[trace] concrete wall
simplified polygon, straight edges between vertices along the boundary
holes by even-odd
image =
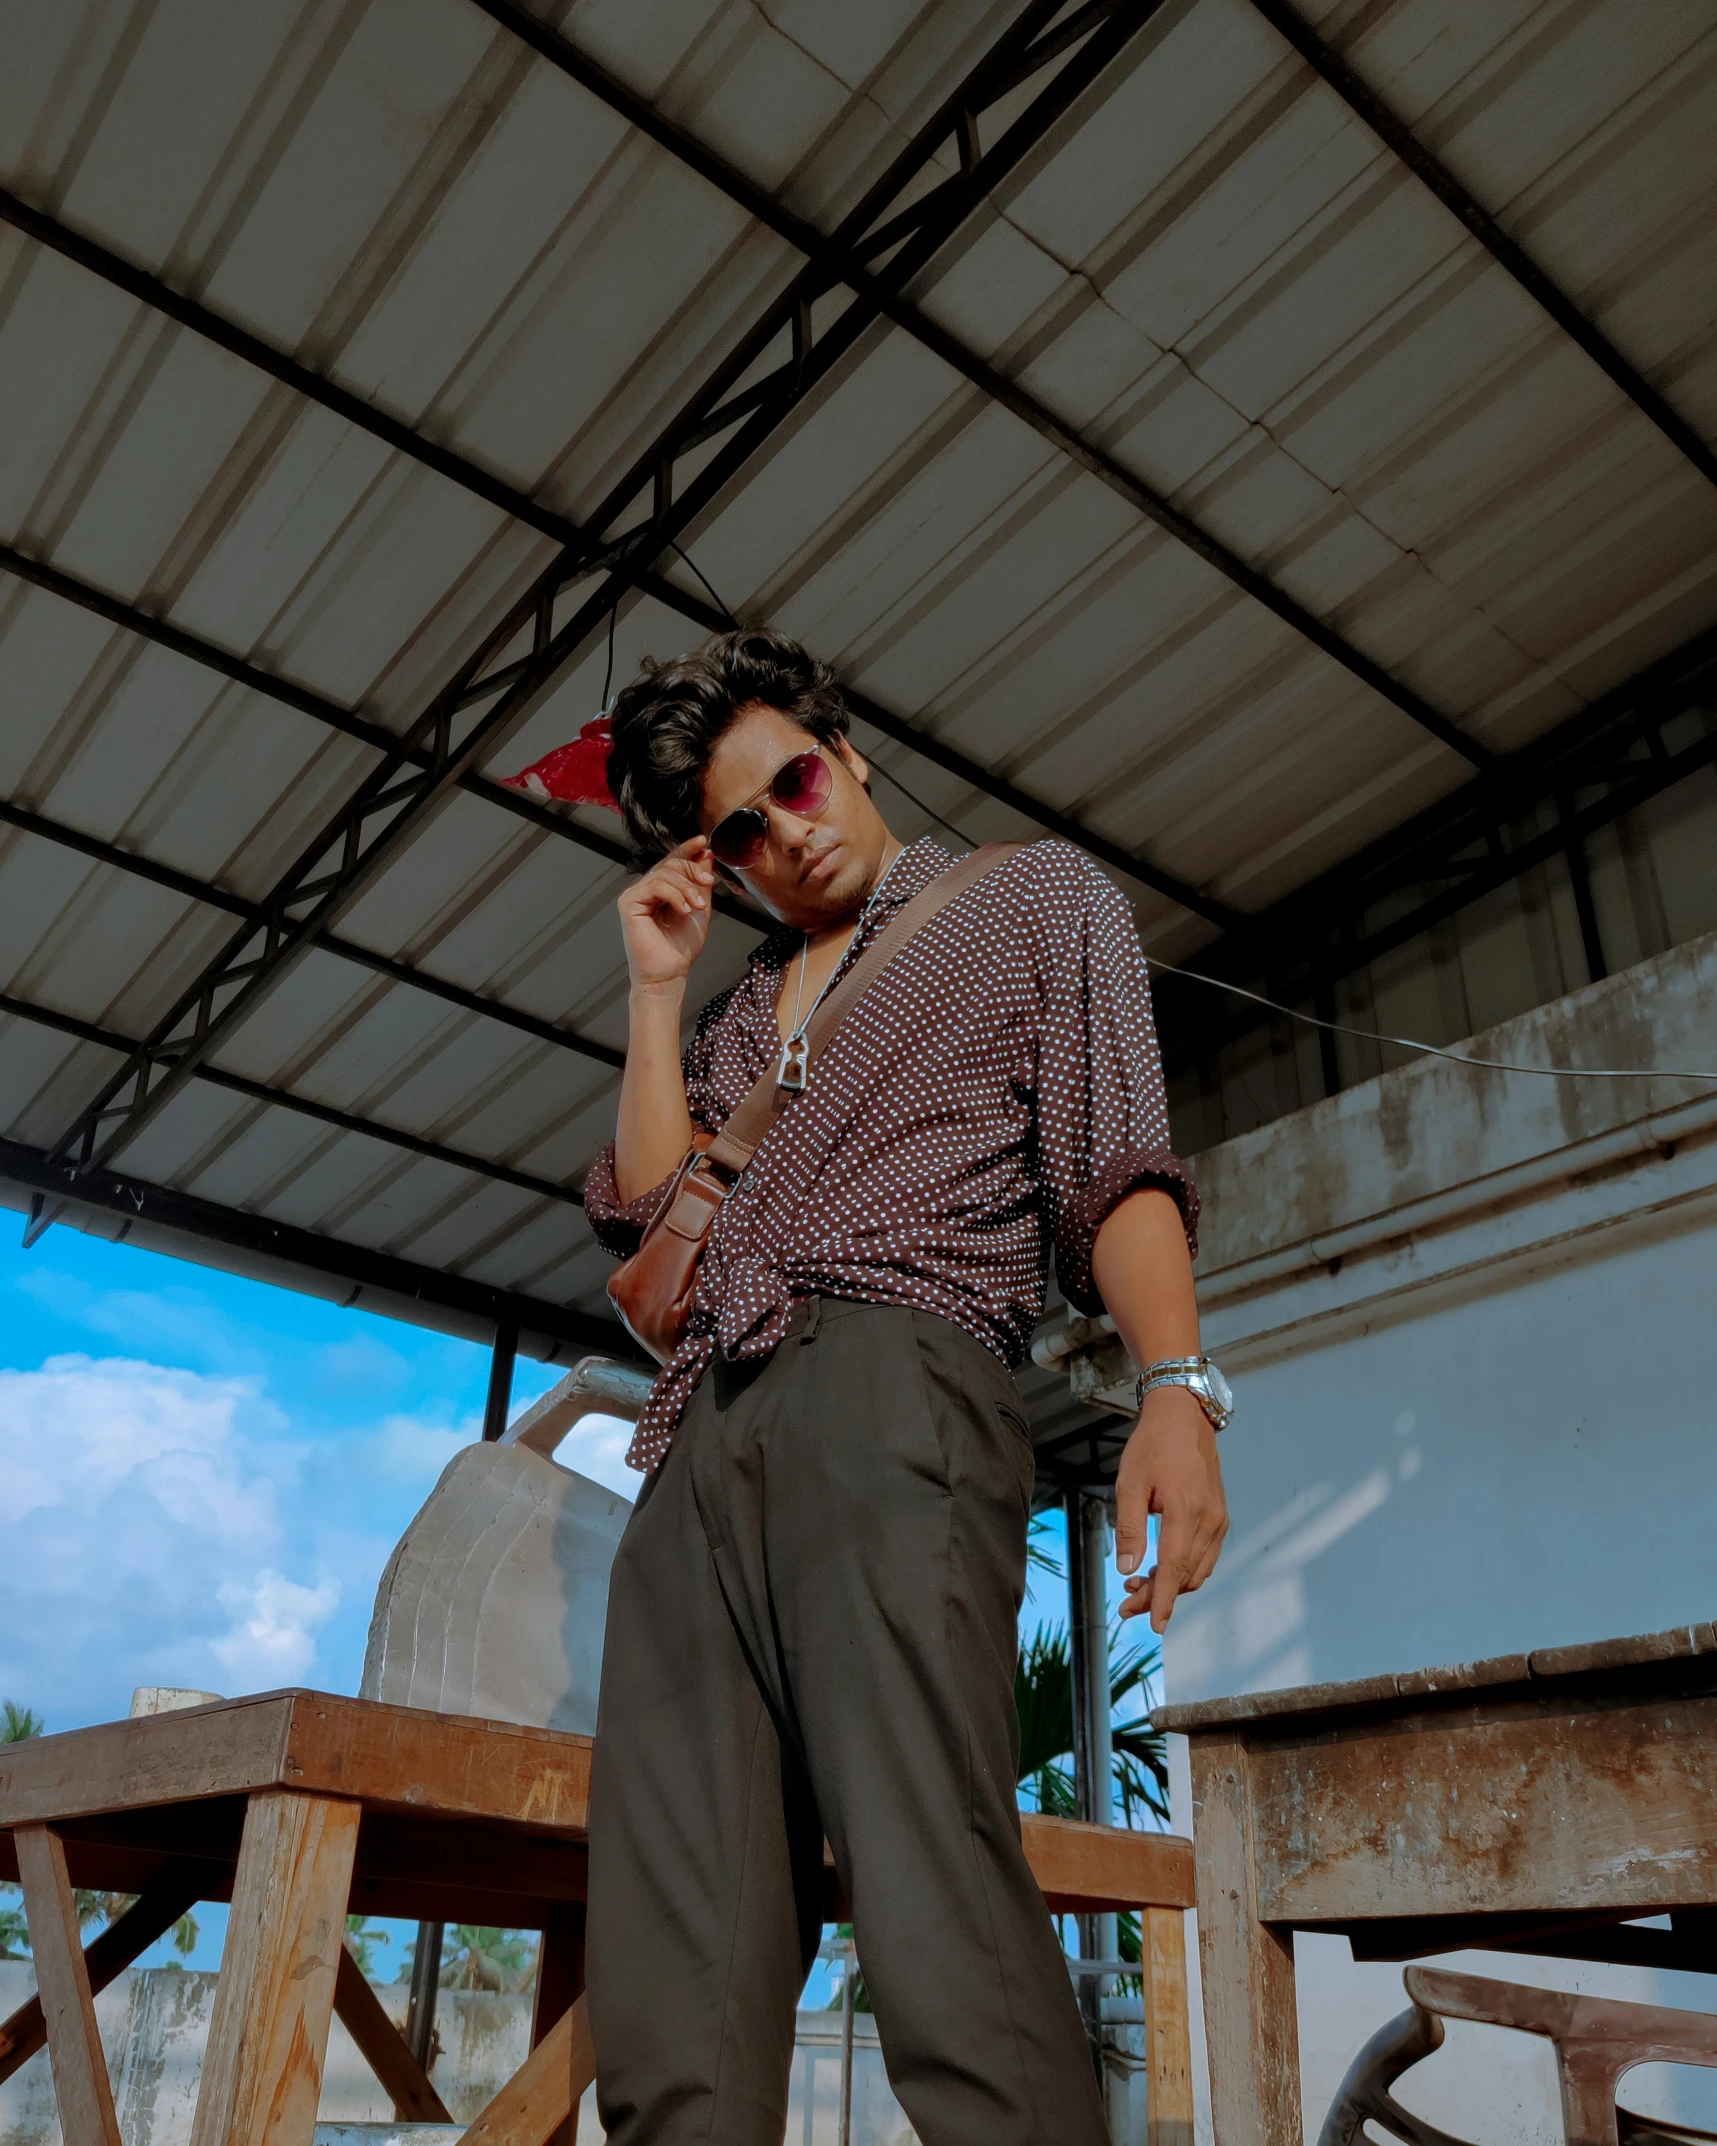
[[[96,2010],[115,2096],[123,2146],[188,2146],[216,1979],[215,1974],[162,1968],[126,1972],[96,1998]],[[453,2115],[463,2124],[476,2115],[527,2054],[531,1996],[442,1991],[437,2008],[438,2051],[431,2075]],[[801,2012],[791,2081],[786,2146],[838,2146],[840,2042],[838,2014]],[[392,2110],[338,2019],[332,2026],[319,2115],[318,2146],[358,2146],[337,2136],[332,2126],[391,2122]],[[916,2146],[916,2137],[890,2091],[873,2022],[862,2015],[855,2024],[852,2146]],[[0,2088],[0,2146],[62,2146],[46,2052],[41,2052]],[[0,2019],[10,2015],[35,1989],[29,1962],[0,1961]],[[593,2089],[581,2108],[580,2138],[591,2146],[602,2138]],[[407,1993],[402,1985],[382,1985],[376,1991],[392,2018],[403,2025]],[[382,2137],[371,2133],[365,2146],[386,2146]]]
[[[1339,1678],[1656,1629],[1712,1616],[1717,1515],[1717,1087],[1674,1081],[1566,1082],[1465,1070],[1431,1060],[1390,1073],[1214,1149],[1196,1164],[1207,1216],[1199,1278],[1208,1347],[1231,1374],[1239,1408],[1222,1446],[1235,1527],[1216,1578],[1176,1613],[1165,1656],[1167,1694],[1177,1700]],[[1539,1063],[1717,1068],[1717,936],[1707,936],[1473,1039],[1474,1054]],[[1418,2107],[1458,2135],[1504,2146],[1559,2139],[1544,2052],[1524,2038],[1469,2028],[1426,2067]],[[1371,2029],[1403,2006],[1398,1969],[1354,1966],[1342,1941],[1316,1939],[1300,1946],[1308,2136],[1314,2136],[1342,2070]],[[1717,1993],[1708,1980],[1472,1956],[1474,1971],[1709,2009]],[[1687,2091],[1640,2079],[1631,2099],[1717,2126],[1710,2075],[1679,2073]],[[1181,1824],[1188,1823],[1184,1748],[1176,1738]]]

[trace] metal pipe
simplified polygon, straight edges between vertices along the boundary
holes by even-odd
[[[851,2134],[852,2084],[856,1998],[856,1948],[849,1940],[844,1963],[842,1999],[840,2104],[839,2117],[839,2146],[850,2146]]]
[[[439,1970],[445,1927],[442,1922],[419,1922],[408,2003],[405,2040],[426,2076],[431,2071],[439,1980]]]
[[[507,1429],[519,1334],[516,1324],[503,1320],[497,1323],[493,1347],[482,1434],[483,1442],[499,1442]]]

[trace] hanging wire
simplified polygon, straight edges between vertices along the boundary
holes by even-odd
[[[908,788],[886,767],[873,758],[868,764],[873,772],[880,774],[912,804],[938,825],[972,849],[978,846],[973,839],[937,812]]]
[[[677,541],[669,540],[668,548],[676,553],[702,584],[719,611],[724,615],[731,629],[739,629],[740,621],[719,595],[697,564]]]
[[[1156,972],[1175,975],[1236,996],[1314,1028],[1446,1059],[1459,1065],[1562,1079],[1605,1079],[1614,1080],[1675,1079],[1717,1085],[1717,1072],[1707,1070],[1566,1068],[1480,1058],[1420,1041],[1324,1019],[1212,975],[1146,956],[1147,968]],[[932,808],[875,759],[870,766],[926,816],[970,848],[978,847],[976,840]],[[740,623],[687,552],[670,539],[670,547],[693,572],[733,628]],[[611,613],[609,651],[612,668],[613,638]]]
[[[1200,982],[1265,1007],[1316,1028],[1444,1058],[1461,1065],[1559,1078],[1644,1079],[1678,1079],[1717,1085],[1717,1071],[1655,1068],[1601,1069],[1545,1066],[1482,1058],[1412,1039],[1326,1020],[1219,978],[1146,956],[1147,968]]]

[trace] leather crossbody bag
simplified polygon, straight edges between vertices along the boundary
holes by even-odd
[[[618,1268],[608,1283],[609,1296],[628,1331],[659,1363],[667,1360],[684,1334],[697,1284],[698,1267],[719,1209],[778,1117],[801,1089],[780,1087],[774,1061],[715,1136],[699,1133],[676,1171],[659,1212],[645,1232],[638,1251]],[[819,1055],[849,1011],[913,934],[987,873],[1026,846],[1022,841],[988,843],[954,865],[908,901],[818,1008],[807,1028],[803,1064],[806,1081]]]

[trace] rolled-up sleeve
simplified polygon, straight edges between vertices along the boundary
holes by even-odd
[[[1077,877],[1067,899],[1044,902],[1040,982],[1042,1013],[1036,1062],[1038,1164],[1062,1291],[1078,1310],[1095,1315],[1103,1309],[1090,1266],[1097,1234],[1113,1209],[1133,1191],[1152,1187],[1167,1191],[1177,1202],[1190,1249],[1195,1251],[1198,1198],[1190,1173],[1172,1150],[1159,1047],[1151,1011],[1147,969],[1130,911],[1116,889],[1078,853],[1054,843],[1059,869]]]
[[[598,1155],[586,1175],[582,1191],[585,1213],[599,1246],[617,1258],[630,1257],[663,1206],[674,1172],[627,1203],[620,1198],[615,1178],[614,1144],[610,1142]],[[734,993],[730,989],[705,1006],[681,1059],[688,1105],[694,1124],[713,1134],[719,1131],[726,1115],[714,1093],[712,1061],[716,1026]]]

